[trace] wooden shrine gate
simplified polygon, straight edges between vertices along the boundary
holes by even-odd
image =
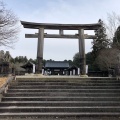
[[[24,27],[25,28],[34,29],[38,29],[38,33],[32,34],[25,34],[25,37],[28,38],[38,38],[37,56],[37,68],[36,73],[41,74],[42,72],[42,68],[43,52],[44,38],[63,38],[74,39],[78,39],[79,48],[80,62],[80,69],[81,73],[79,74],[84,75],[86,74],[86,66],[85,49],[85,43],[84,39],[94,39],[97,37],[94,35],[90,35],[84,34],[84,30],[94,30],[99,29],[100,26],[101,28],[101,24],[97,23],[93,24],[58,24],[42,23],[35,23],[31,22],[21,21],[21,23]],[[78,30],[78,34],[72,35],[70,35],[64,34],[64,30]],[[59,34],[50,34],[44,33],[44,29],[45,31],[46,29],[51,30],[59,30]]]

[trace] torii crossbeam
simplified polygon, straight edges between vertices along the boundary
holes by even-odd
[[[101,24],[97,23],[93,24],[58,24],[42,23],[37,23],[21,21],[21,23],[24,27],[25,28],[34,29],[38,29],[38,33],[32,34],[25,34],[25,37],[28,38],[38,38],[38,42],[37,55],[37,68],[36,73],[41,74],[42,72],[42,66],[43,54],[43,50],[44,38],[63,38],[74,39],[78,39],[79,48],[80,62],[80,69],[81,73],[79,74],[84,75],[86,74],[86,66],[85,49],[85,43],[84,39],[94,39],[97,37],[94,35],[90,35],[84,34],[84,30],[94,30],[99,29],[100,26],[101,28]],[[64,30],[78,30],[78,34],[72,35],[70,35],[64,34]],[[50,34],[44,33],[45,28],[46,29],[53,30],[59,30],[59,34]]]

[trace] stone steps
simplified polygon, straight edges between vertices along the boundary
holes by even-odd
[[[55,112],[78,112],[76,113],[81,112],[120,112],[120,106],[106,106],[108,107],[104,106],[106,107],[102,106],[95,106],[93,107],[94,106],[89,107],[91,106],[87,107],[89,106],[75,107],[72,106],[68,107],[65,106],[61,107],[56,106],[58,107],[52,107],[50,106],[46,107],[32,106],[34,107],[30,106],[31,107],[26,106],[22,107],[24,106],[20,107],[22,106],[18,107],[19,106],[15,107],[17,106],[12,106],[10,107],[0,107],[0,113],[8,112],[11,113],[15,112],[13,113],[22,112],[31,112],[29,113],[34,112],[41,112],[39,113],[44,112],[52,112],[50,113]]]
[[[31,76],[25,76],[27,77],[23,76],[25,77],[17,76],[17,81],[19,82],[24,81],[28,81],[26,82],[31,81],[41,81],[48,82],[46,81],[57,82],[62,82],[60,81],[64,82],[71,81],[75,81],[79,80],[80,81],[95,80],[97,81],[98,80],[116,80],[116,77],[82,77],[84,78],[77,76],[48,76],[44,77],[46,76],[42,77],[33,76],[29,77]]]
[[[17,84],[28,84],[26,85],[31,84],[32,84],[36,83],[44,85],[45,84],[52,84],[50,85],[55,84],[75,84],[88,83],[120,83],[120,81],[118,80],[78,80],[74,81],[76,80],[70,81],[40,81],[42,80],[36,81],[37,80],[33,81],[35,80],[31,81],[18,81]],[[12,83],[11,82],[11,84],[12,84]]]
[[[69,92],[73,93],[77,92],[82,93],[88,92],[97,93],[120,93],[120,89],[9,89],[8,92],[15,92],[13,93],[18,92]]]
[[[52,117],[57,119],[58,118],[66,118],[66,116],[68,120],[69,119],[72,117],[76,117],[74,118],[81,117],[79,118],[83,117],[87,117],[86,120],[90,118],[88,117],[102,117],[100,118],[104,117],[108,117],[109,115],[110,119],[112,117],[118,117],[120,116],[120,112],[80,112],[76,113],[78,112],[71,112],[73,113],[69,112],[65,113],[67,112],[58,112],[60,113],[56,112],[52,112],[54,113],[48,112],[44,112],[40,113],[38,112],[34,113],[24,112],[25,113],[19,112],[21,113],[2,113],[0,114],[0,118],[4,118],[6,116],[12,118],[10,117],[15,118],[15,117],[18,118],[27,118],[31,117],[35,118],[39,118],[39,120],[41,119],[42,120],[42,117],[45,117],[49,120],[49,118],[53,118]],[[109,120],[109,118],[107,119]]]
[[[31,93],[27,92],[22,93],[24,92],[18,92],[12,93],[14,92],[10,92],[5,94],[2,96],[7,97],[19,97],[32,96],[32,97],[43,96],[62,96],[60,97],[65,96],[70,96],[68,97],[72,96],[76,97],[74,96],[88,97],[115,97],[120,96],[120,93],[102,93],[102,92],[98,94],[99,93],[91,93],[93,92],[89,93],[91,92],[81,93],[77,92],[73,93],[69,92],[59,92],[59,95],[58,94],[58,92],[29,92]]]
[[[45,83],[47,84],[39,82],[38,83],[36,82],[26,82],[18,83],[20,82],[16,83],[14,82],[10,84],[13,85],[69,85],[82,86],[80,85],[85,86],[113,86],[111,85],[116,86],[120,86],[120,83],[118,82],[109,83],[105,82],[106,83],[102,82],[104,83],[86,83],[84,82],[82,83],[83,82],[79,83],[81,82],[75,83],[66,83],[68,82],[64,83],[60,83],[52,82],[53,83],[49,82]]]
[[[120,89],[120,87],[118,86],[85,86],[71,85],[20,85],[22,86],[18,85],[16,86],[9,86],[10,89],[40,89],[38,88],[45,89]]]
[[[97,107],[104,106],[120,106],[120,101],[19,101],[21,102],[17,101],[2,101],[2,103],[0,103],[0,107],[4,106],[8,107],[6,106],[37,106],[41,107],[45,106],[43,107],[54,106],[68,106],[66,107],[72,106],[76,107],[81,106],[79,107],[84,106],[82,107],[87,106],[89,107],[90,105],[91,107],[94,106],[99,106]]]
[[[35,97],[29,96],[31,97],[5,97],[1,100],[4,101],[90,101],[88,100],[93,101],[120,101],[120,97],[63,97],[59,96],[61,97],[57,96],[53,97],[54,96],[50,97],[52,96],[39,97]]]
[[[0,118],[20,118],[33,117],[43,119],[40,117],[46,117],[49,119],[50,117],[57,118],[62,117],[60,118],[70,117],[68,118],[77,117],[104,117],[120,117],[120,81],[113,78],[84,78],[86,79],[80,78],[52,78],[32,79],[34,78],[26,79],[20,79],[20,78],[15,81],[12,82],[8,88],[7,93],[3,94],[2,102],[0,104]]]

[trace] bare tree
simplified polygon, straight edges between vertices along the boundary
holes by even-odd
[[[119,25],[120,27],[120,15],[118,15],[114,12],[110,13],[108,13],[107,16],[107,24],[106,22],[107,33],[110,40],[113,40],[113,38],[118,27]]]
[[[15,43],[17,39],[17,35],[19,31],[18,29],[19,29],[18,25],[17,27],[18,19],[14,13],[10,10],[8,10],[5,8],[5,4],[4,3],[0,1],[0,46],[3,46],[12,47],[13,43]]]
[[[109,48],[101,50],[96,60],[97,63],[100,69],[104,71],[109,70],[111,68],[115,68],[115,67],[118,63],[118,56],[120,52],[120,50],[116,48]]]

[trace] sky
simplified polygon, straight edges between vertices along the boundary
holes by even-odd
[[[99,19],[101,19],[105,21],[107,20],[107,14],[109,13],[116,12],[114,13],[119,14],[120,8],[120,0],[3,0],[3,1],[6,5],[6,9],[11,9],[14,13],[19,19],[21,21],[35,22],[42,23],[52,23],[73,24],[84,24],[97,23]],[[74,55],[78,52],[78,40],[76,39],[60,39],[52,38],[54,39],[46,38],[44,40],[44,50],[43,59],[47,60],[52,59],[57,61],[68,60],[72,60]],[[29,33],[33,34],[37,32],[37,30],[23,28],[19,21],[20,32],[18,35],[18,41],[14,44],[14,48],[13,49],[2,47],[0,47],[0,50],[9,51],[11,55],[14,59],[16,56],[27,56],[28,60],[30,58],[35,59],[37,55],[37,38],[33,39],[34,38],[25,38],[25,33]],[[86,40],[85,41],[85,51],[86,53],[92,51],[92,40],[88,39]],[[64,31],[65,34],[74,34],[78,33],[78,31]],[[48,33],[56,34],[59,32],[54,30],[52,31],[48,31],[44,31]],[[94,31],[85,31],[85,33],[90,35],[94,35]]]

